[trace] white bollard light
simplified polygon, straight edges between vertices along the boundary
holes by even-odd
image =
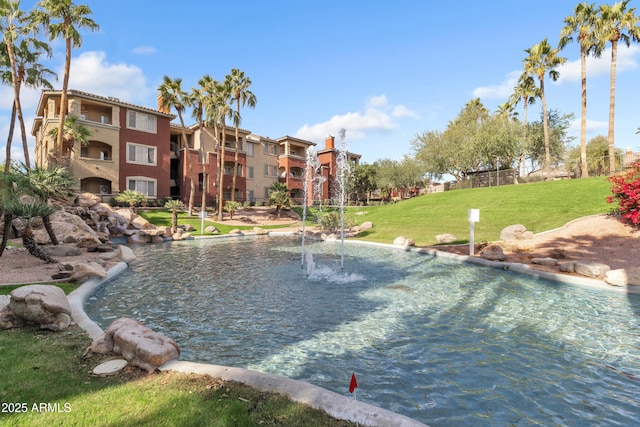
[[[480,213],[479,209],[475,209],[471,208],[472,209],[468,209],[468,220],[470,224],[470,238],[469,255],[472,256],[474,255],[474,226],[475,222],[479,222],[480,218]]]

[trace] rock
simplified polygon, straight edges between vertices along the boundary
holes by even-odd
[[[640,267],[632,267],[629,268],[610,270],[605,273],[604,281],[608,284],[614,286],[640,286]]]
[[[601,279],[605,277],[606,272],[610,270],[610,267],[607,265],[599,263],[586,261],[577,261],[575,267],[575,273],[588,277],[599,278]]]
[[[150,243],[162,243],[164,242],[164,238],[163,237],[158,235],[155,235],[150,237]]]
[[[210,226],[212,225],[208,226],[203,230],[207,233],[215,233],[215,234],[219,233],[219,230],[214,226]]]
[[[105,268],[96,262],[90,261],[92,262],[74,262],[60,263],[59,267],[61,271],[71,271],[72,275],[68,278],[72,281],[82,282],[92,277],[105,278],[107,275]]]
[[[94,375],[101,376],[108,376],[113,375],[123,369],[128,364],[127,360],[123,359],[113,359],[115,360],[110,360],[103,363],[95,367],[92,371]]]
[[[178,228],[182,228],[183,231],[190,232],[195,231],[195,228],[190,224],[185,224],[183,225],[182,225]]]
[[[171,227],[167,226],[158,226],[156,227],[158,234],[164,236],[169,237],[172,235],[171,231]]]
[[[149,222],[149,221],[142,217],[138,215],[133,215],[130,222],[130,225],[136,229],[141,230],[146,230],[155,228],[155,226]]]
[[[527,230],[525,226],[521,224],[516,224],[507,227],[502,230],[500,234],[500,240],[506,241],[521,240],[523,239],[523,235]]]
[[[361,231],[367,230],[373,228],[374,224],[370,221],[365,221],[358,227],[360,232]]]
[[[534,264],[548,266],[555,266],[558,264],[558,260],[554,258],[548,257],[543,257],[541,258],[535,258],[531,259],[531,263]]]
[[[435,236],[437,243],[450,243],[454,242],[459,239],[457,239],[457,237],[451,234],[440,234]]]
[[[154,331],[131,318],[120,318],[113,322],[105,331],[102,336],[94,341],[91,348],[93,352],[104,354],[112,351],[120,354],[132,364],[153,373],[160,366],[171,360],[179,358],[180,348],[175,341]]]
[[[100,253],[98,257],[101,260],[106,262],[111,261],[117,260],[118,258],[118,253],[116,252],[109,252],[105,253]]]
[[[80,248],[74,244],[68,244],[64,244],[56,245],[49,245],[40,247],[41,250],[50,256],[55,258],[60,257],[77,256],[81,254],[82,252]]]
[[[59,287],[50,285],[26,285],[18,288],[12,291],[9,306],[13,315],[28,322],[39,324],[41,328],[56,331],[66,330],[69,326],[71,322],[71,308],[65,293]]]
[[[570,261],[566,262],[562,262],[558,264],[559,268],[559,271],[567,273],[575,273],[575,268],[576,262],[574,261]]]
[[[269,231],[259,227],[254,227],[253,230],[257,235],[268,235],[269,233]]]
[[[243,234],[241,230],[239,229],[233,229],[229,231],[229,234],[236,235],[241,235]]]
[[[414,240],[410,238],[406,238],[402,236],[398,236],[398,237],[394,239],[393,243],[394,245],[403,246],[415,246],[415,244]]]
[[[533,238],[535,236],[533,232],[529,231],[525,231],[522,235],[521,238],[524,239],[524,240]]]
[[[496,261],[505,261],[506,257],[501,247],[497,245],[488,245],[480,251],[479,255],[485,259]]]
[[[151,238],[147,234],[141,233],[135,233],[130,235],[127,239],[127,243],[130,244],[145,244],[150,242]]]
[[[101,202],[101,198],[98,196],[92,193],[81,193],[78,197],[78,204],[80,207],[84,207],[89,208]]]

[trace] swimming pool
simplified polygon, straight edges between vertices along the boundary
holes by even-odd
[[[358,378],[357,398],[432,425],[529,425],[638,424],[640,417],[640,299],[635,295],[593,290],[400,250],[347,244],[344,272],[339,271],[339,243],[309,243],[318,274],[308,278],[300,263],[299,238],[244,237],[180,242],[132,247],[140,259],[132,267],[105,285],[86,305],[87,314],[104,328],[121,316],[130,316],[181,343],[183,360],[243,367],[303,380],[346,395],[352,371]]]

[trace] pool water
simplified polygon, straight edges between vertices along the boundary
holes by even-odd
[[[522,276],[511,272],[465,264],[408,251],[347,243],[343,272],[340,268],[340,243],[306,242],[316,267],[311,277],[301,265],[299,237],[245,237],[179,242],[132,247],[139,259],[126,271],[102,287],[86,306],[87,314],[104,328],[120,316],[132,317],[179,342],[184,360],[242,367],[303,380],[347,396],[352,371],[357,378],[356,398],[432,425],[640,425],[640,299],[637,295],[595,290]]]

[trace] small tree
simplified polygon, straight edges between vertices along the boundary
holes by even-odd
[[[621,175],[609,177],[609,180],[613,185],[611,190],[613,194],[607,198],[608,203],[618,203],[617,212],[621,214],[624,220],[630,222],[634,225],[640,227],[640,162],[635,162],[630,170]]]
[[[30,254],[48,263],[55,263],[56,261],[38,247],[33,234],[32,225],[33,219],[44,216],[51,215],[55,210],[54,206],[48,205],[45,201],[35,198],[30,201],[23,202],[16,197],[13,197],[4,202],[4,210],[9,213],[12,217],[17,218],[22,222],[23,228],[21,235],[24,246]]]
[[[140,204],[146,201],[147,199],[145,195],[135,190],[125,190],[114,198],[117,202],[124,203],[128,203],[130,208],[131,212],[135,213],[135,208],[136,204]]]
[[[172,214],[172,223],[171,230],[172,234],[177,233],[178,221],[178,210],[184,209],[184,203],[180,200],[173,200],[173,199],[166,202],[164,206],[167,209],[171,210]]]
[[[289,209],[291,206],[291,199],[288,188],[287,189],[286,184],[278,182],[274,182],[269,189],[269,203],[276,207],[276,214],[279,219],[281,214],[282,209]]]
[[[233,216],[235,212],[239,209],[240,205],[240,203],[236,201],[227,201],[224,206],[224,210],[229,213],[230,217],[230,219],[233,219]]]

